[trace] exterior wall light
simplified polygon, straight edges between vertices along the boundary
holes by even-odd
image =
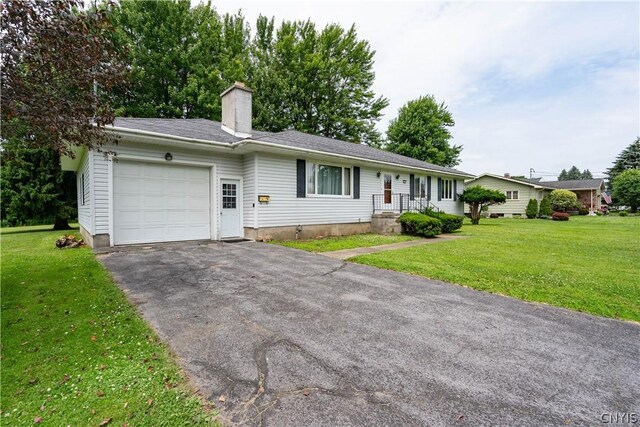
[[[381,176],[381,172],[379,170],[376,174],[377,177],[379,178]]]
[[[171,161],[173,158],[172,154],[168,152],[167,152],[164,157],[166,161]]]
[[[396,178],[397,181],[400,177],[400,174],[396,174],[395,178]]]

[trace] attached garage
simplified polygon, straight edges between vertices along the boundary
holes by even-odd
[[[211,168],[177,164],[119,160],[113,166],[113,241],[114,245],[188,240],[211,239],[211,196]]]

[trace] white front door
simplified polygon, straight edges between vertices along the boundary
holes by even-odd
[[[220,179],[221,187],[220,191],[221,199],[220,224],[220,238],[242,237],[240,210],[240,205],[241,201],[239,197],[240,181],[232,179]]]
[[[382,199],[383,206],[383,210],[390,211],[394,210],[393,199],[392,185],[393,179],[393,174],[385,172],[382,176],[382,187],[383,195]]]

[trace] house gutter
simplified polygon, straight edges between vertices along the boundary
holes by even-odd
[[[355,156],[343,155],[339,155],[322,151],[310,149],[304,149],[262,141],[251,139],[246,139],[232,143],[228,143],[169,135],[161,133],[113,126],[108,126],[104,130],[123,135],[135,135],[146,136],[169,142],[177,142],[183,144],[194,144],[205,147],[210,147],[223,148],[233,150],[249,145],[255,145],[313,154],[338,158],[343,158],[382,165],[396,168],[400,168],[423,172],[427,172],[457,177],[465,177],[474,178],[474,176],[466,173],[455,173],[422,168],[375,160]]]

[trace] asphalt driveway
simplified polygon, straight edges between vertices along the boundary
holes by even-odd
[[[453,285],[349,263],[288,248],[256,243],[184,243],[99,256],[146,319],[177,354],[196,386],[220,408],[223,420],[230,424],[275,426],[352,425],[511,425],[528,426],[557,425],[601,425],[611,414],[640,413],[640,324],[606,319],[476,291]]]

